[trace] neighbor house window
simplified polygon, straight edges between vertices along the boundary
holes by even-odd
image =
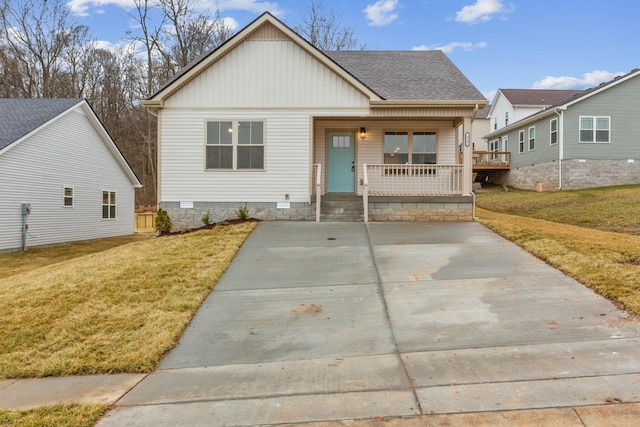
[[[505,126],[507,126],[509,122],[509,112],[507,112],[509,111],[505,112]]]
[[[497,139],[489,142],[489,152],[490,152],[494,153],[499,151],[500,141],[501,140]],[[493,160],[497,159],[497,155],[496,154],[492,154],[489,156],[489,160]]]
[[[437,141],[435,132],[385,132],[384,137],[384,164],[436,164],[437,160]]]
[[[530,151],[535,149],[535,127],[530,127],[528,130],[528,150]]]
[[[498,117],[497,119],[497,117],[494,117],[494,130],[498,129],[497,128]]]
[[[580,138],[580,142],[610,143],[610,117],[588,117],[580,116],[580,128],[579,132]]]
[[[102,212],[102,219],[112,219],[116,218],[116,192],[110,191],[103,191]]]
[[[209,121],[206,125],[206,169],[213,170],[264,170],[264,123],[260,121]]]
[[[524,130],[520,130],[519,133],[519,153],[524,153],[525,149],[525,134]]]
[[[74,205],[74,191],[73,187],[64,187],[63,192],[63,206],[66,207],[73,207]]]
[[[552,145],[557,144],[558,140],[558,120],[559,119],[555,118],[550,121],[550,144]]]

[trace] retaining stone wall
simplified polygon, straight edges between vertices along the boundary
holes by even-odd
[[[562,160],[562,188],[566,190],[632,184],[640,184],[640,161],[630,162],[626,160],[589,160],[581,161],[577,159]],[[513,169],[503,174],[497,174],[490,178],[490,182],[502,185],[507,185],[522,189],[542,191],[553,191],[558,189],[558,161],[540,164]]]

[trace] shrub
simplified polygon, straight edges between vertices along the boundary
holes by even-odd
[[[163,234],[171,232],[173,226],[172,221],[169,215],[166,210],[160,208],[156,214],[155,225],[155,229],[159,234]]]
[[[247,220],[249,217],[249,209],[246,204],[245,205],[240,207],[235,210],[236,217],[240,220]]]
[[[207,210],[207,213],[202,216],[201,219],[202,223],[206,226],[210,225],[213,222],[211,217],[210,214],[209,210]]]
[[[215,225],[222,226],[228,226],[229,224],[230,223],[226,220],[224,220],[219,222]]]

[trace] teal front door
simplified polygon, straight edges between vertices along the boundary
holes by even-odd
[[[354,193],[355,189],[355,132],[328,132],[328,139],[327,172],[327,192],[332,193]]]

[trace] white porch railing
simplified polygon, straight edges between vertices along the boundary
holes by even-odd
[[[462,195],[463,165],[412,165],[408,164],[404,165],[380,164],[373,165],[363,164],[363,171],[364,177],[363,182],[368,184],[362,189],[372,196],[424,196],[447,195]]]
[[[312,191],[315,196],[316,208],[316,222],[320,222],[321,202],[321,194],[322,164],[313,164],[313,187]]]

